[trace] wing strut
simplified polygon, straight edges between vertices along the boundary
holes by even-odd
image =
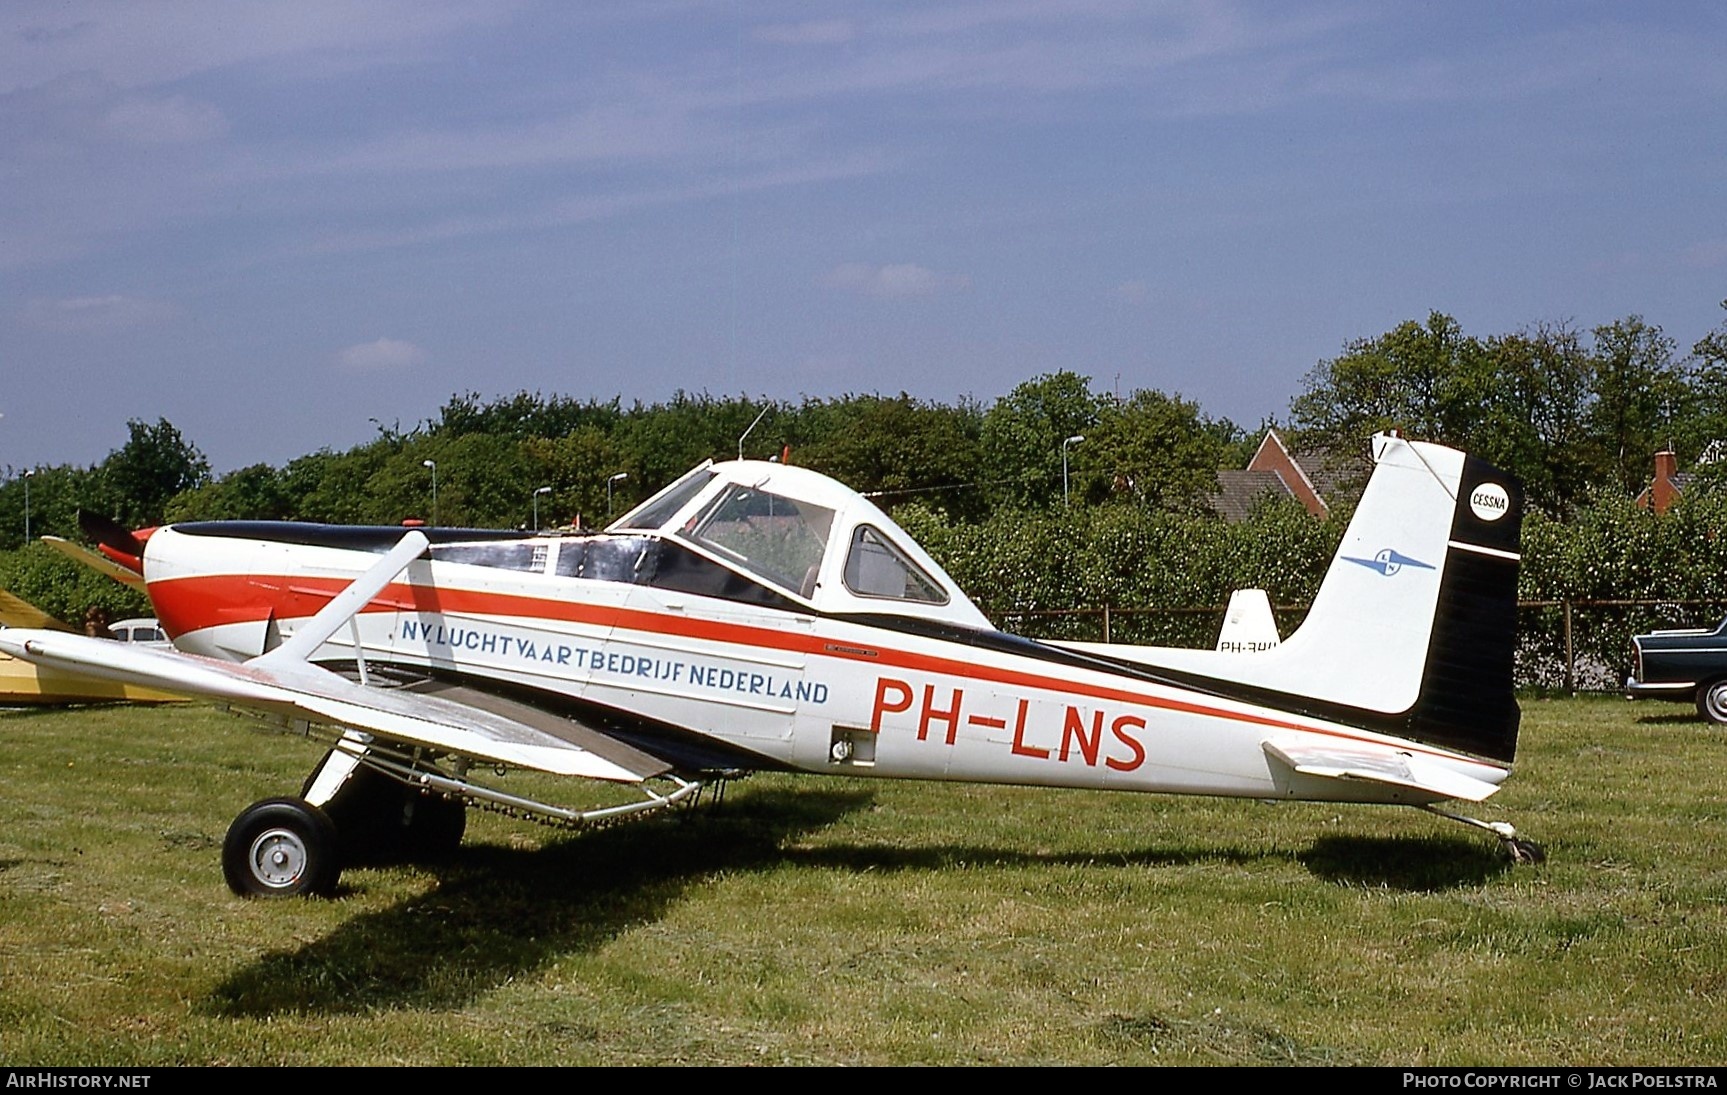
[[[410,530],[390,551],[328,603],[281,645],[253,659],[248,663],[264,667],[276,666],[288,662],[303,662],[395,579],[406,566],[423,553],[429,544],[428,538],[419,530]]]

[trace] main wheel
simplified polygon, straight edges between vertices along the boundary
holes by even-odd
[[[303,895],[328,895],[335,890],[340,871],[337,837],[334,825],[322,810],[297,798],[278,798],[259,801],[241,813],[230,827],[223,846],[223,865],[226,882],[235,893],[247,897],[281,897]]]
[[[1701,718],[1719,724],[1727,723],[1727,680],[1717,680],[1699,686],[1696,696],[1696,708]]]

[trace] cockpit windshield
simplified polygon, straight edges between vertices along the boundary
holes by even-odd
[[[989,628],[989,621],[924,550],[868,499],[814,470],[779,462],[741,460],[704,463],[609,525],[607,541],[657,540],[659,546],[632,556],[630,574],[615,579],[783,610],[841,615],[878,614],[934,620],[963,627]],[[574,562],[576,549],[566,543],[555,564],[558,573],[580,578],[611,574],[594,539],[587,538],[578,573],[566,571],[566,554]]]
[[[716,473],[708,462],[695,468],[607,527],[613,529],[657,530],[661,528],[710,483]]]
[[[807,598],[812,596],[836,512],[830,509],[739,484],[724,490],[683,532],[689,539],[729,559],[770,582]]]

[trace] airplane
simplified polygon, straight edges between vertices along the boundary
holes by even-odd
[[[1264,589],[1234,589],[1225,612],[1225,618],[1214,649],[1221,652],[1250,652],[1270,649],[1281,642],[1269,596]]]
[[[240,896],[333,895],[344,863],[445,853],[461,841],[468,806],[488,807],[566,828],[603,824],[698,801],[702,790],[759,770],[1417,807],[1493,834],[1515,862],[1539,862],[1545,854],[1508,824],[1454,813],[1451,803],[1486,800],[1512,772],[1520,717],[1512,680],[1522,489],[1512,476],[1464,452],[1386,432],[1372,438],[1374,472],[1301,627],[1273,647],[1245,652],[1034,640],[998,631],[934,560],[869,499],[808,468],[751,460],[702,463],[600,531],[529,532],[242,521],[186,523],[102,534],[101,553],[141,577],[177,651],[143,650],[45,630],[0,630],[0,650],[34,662],[208,698],[330,747],[298,795],[264,799],[240,812],[223,842],[224,879]],[[481,774],[522,769],[572,776],[631,791],[627,802],[576,807],[509,792]]]
[[[0,707],[73,705],[97,703],[163,703],[184,701],[184,697],[143,687],[40,666],[0,653]],[[20,627],[71,631],[71,627],[11,593],[0,589],[0,627]],[[110,636],[119,641],[153,642],[160,633],[154,620],[125,620],[109,628]]]

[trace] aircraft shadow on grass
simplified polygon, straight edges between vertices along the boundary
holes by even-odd
[[[868,807],[874,797],[863,791],[771,792],[728,800],[718,811],[586,833],[532,851],[470,843],[443,862],[429,865],[439,882],[432,892],[387,910],[355,917],[327,936],[307,945],[266,954],[214,987],[200,1010],[223,1017],[259,1016],[285,1012],[348,1014],[386,1008],[452,1008],[567,954],[594,950],[634,927],[657,920],[692,886],[719,875],[770,869],[784,862],[783,844]]]
[[[853,843],[798,850],[786,844],[872,806],[869,790],[773,791],[737,797],[703,816],[592,832],[532,851],[472,843],[431,868],[439,880],[433,891],[384,911],[358,916],[314,943],[264,954],[214,987],[199,1010],[221,1018],[257,1017],[290,1012],[348,1014],[402,1008],[437,1010],[458,1007],[510,980],[551,964],[563,955],[593,951],[625,932],[662,917],[691,886],[724,874],[770,870],[792,863],[856,872],[928,872],[968,865],[1007,867],[1126,865],[1151,868],[1207,864],[1250,864],[1278,858],[1298,862],[1325,882],[1421,892],[1477,885],[1512,868],[1488,848],[1460,837],[1394,838],[1325,836],[1301,853],[1188,843],[1118,853],[1072,852],[1040,853],[1006,852],[983,845],[942,844],[912,848]]]

